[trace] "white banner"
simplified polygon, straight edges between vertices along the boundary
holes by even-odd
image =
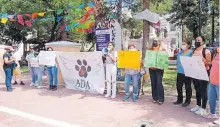
[[[182,65],[184,69],[185,75],[189,77],[202,80],[209,81],[209,79],[206,68],[205,67],[204,63],[201,58],[200,56],[195,56],[191,57],[181,56],[180,59]]]
[[[105,85],[104,70],[102,58],[102,52],[100,51],[98,52],[56,52],[57,54],[57,58],[62,74],[66,87],[66,88],[71,89],[98,94],[103,94],[104,92]]]
[[[53,51],[40,51],[39,56],[38,54],[39,60],[39,65],[43,65],[54,66],[56,63],[55,58],[56,60],[56,53]]]
[[[39,62],[37,58],[32,58],[31,57],[30,62],[31,67],[39,67]]]

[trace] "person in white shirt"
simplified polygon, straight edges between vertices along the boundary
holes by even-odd
[[[107,94],[105,96],[106,98],[111,96],[111,98],[115,98],[116,96],[116,76],[117,72],[116,63],[116,57],[114,49],[114,44],[111,42],[109,42],[108,45],[108,54],[106,56],[106,62],[105,60],[106,66],[106,74],[107,90]]]

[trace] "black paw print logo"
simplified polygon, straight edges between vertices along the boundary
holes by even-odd
[[[87,61],[86,60],[80,61],[82,60],[77,60],[77,64],[79,65],[75,65],[75,68],[78,72],[79,70],[79,76],[81,77],[85,77],[85,79],[88,75],[88,72],[92,71],[91,70],[91,66],[87,66]]]

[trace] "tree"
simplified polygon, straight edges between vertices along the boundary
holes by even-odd
[[[177,26],[186,25],[187,28],[193,33],[193,37],[195,38],[198,36],[199,24],[198,22],[199,18],[199,11],[198,0],[174,0],[173,6],[172,7],[170,11],[169,11],[171,15],[169,19],[168,19],[169,21]],[[207,1],[203,1],[201,0],[202,11],[201,16],[201,27],[202,27],[207,25],[207,21],[209,17],[208,10],[208,3]],[[213,1],[215,3],[214,5],[214,7],[217,2],[219,0],[215,1],[217,0]],[[217,11],[218,13],[218,8]],[[218,14],[217,12],[216,15]],[[202,34],[204,34],[203,32]]]
[[[57,40],[64,39],[69,35],[76,37],[80,37],[84,36],[84,33],[80,33],[73,30],[72,30],[67,33],[66,31],[58,29],[62,26],[64,26],[73,22],[80,19],[85,13],[85,11],[81,10],[77,14],[76,11],[78,9],[70,9],[64,8],[73,4],[76,8],[80,3],[87,3],[90,1],[88,0],[58,0],[16,0],[10,1],[0,0],[0,5],[5,5],[0,8],[0,9],[2,13],[15,14],[15,13],[19,14],[25,14],[29,13],[30,14],[36,12],[46,12],[44,17],[56,17],[70,15],[73,20],[67,20],[63,17],[61,21],[57,21],[57,19],[41,22],[40,21],[32,23],[32,27],[30,28],[20,25],[17,21],[13,22],[8,22],[6,25],[0,24],[1,29],[0,31],[6,35],[5,31],[9,30],[9,31],[13,32],[11,28],[14,26],[18,26],[16,30],[14,30],[20,34],[19,30],[20,31],[30,32],[36,29],[38,34],[37,34],[39,38],[43,36],[49,41],[53,41]],[[63,13],[59,14],[57,14],[57,9],[64,9]],[[27,16],[23,18],[27,19]],[[14,34],[10,34],[8,35],[12,35]],[[73,37],[68,37],[71,38]]]

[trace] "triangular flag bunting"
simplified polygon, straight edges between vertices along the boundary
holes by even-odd
[[[62,14],[64,10],[65,9],[59,9],[57,12],[58,15]]]
[[[43,17],[45,13],[43,12],[38,13],[39,16]]]
[[[23,16],[19,14],[18,16],[17,14],[18,21],[20,24],[24,26]]]
[[[33,13],[32,15],[32,19],[35,19],[38,15],[38,13]]]
[[[2,18],[1,21],[1,23],[6,24],[8,20],[7,18]]]
[[[31,21],[25,21],[26,25],[30,28],[32,24],[31,25]]]
[[[95,3],[96,2],[89,2],[88,5],[90,7],[94,7]]]

